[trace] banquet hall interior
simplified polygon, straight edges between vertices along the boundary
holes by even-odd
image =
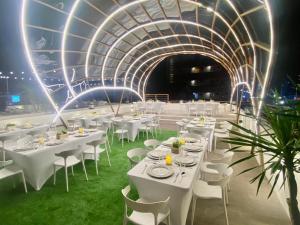
[[[127,225],[300,225],[300,193],[300,111],[299,91],[300,85],[300,73],[298,63],[300,45],[296,35],[299,4],[295,2],[267,0],[1,0],[0,8],[0,152],[0,225]]]

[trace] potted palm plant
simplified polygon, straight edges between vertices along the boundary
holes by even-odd
[[[300,172],[300,102],[298,101],[285,106],[277,104],[264,106],[262,112],[260,119],[254,117],[261,132],[255,132],[240,125],[235,123],[231,123],[236,129],[231,130],[231,137],[224,139],[224,142],[232,144],[234,146],[229,151],[238,152],[248,152],[247,156],[235,161],[231,166],[244,162],[257,156],[267,155],[269,158],[260,164],[261,170],[258,175],[254,177],[250,182],[252,183],[258,180],[257,194],[267,173],[271,174],[272,187],[268,197],[272,195],[274,189],[278,182],[279,178],[282,178],[282,182],[280,188],[288,188],[289,196],[286,200],[288,205],[292,225],[300,225],[300,216],[297,198],[297,183],[295,178],[295,174]],[[253,168],[249,168],[241,172],[240,174],[253,170],[259,166]],[[248,146],[253,150],[243,150]]]

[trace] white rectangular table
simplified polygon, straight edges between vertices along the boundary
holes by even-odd
[[[36,190],[40,190],[45,183],[53,174],[53,164],[58,158],[54,154],[66,150],[76,148],[81,145],[82,146],[87,143],[103,137],[104,131],[99,131],[92,133],[88,136],[84,137],[78,137],[70,136],[64,140],[65,141],[61,144],[53,146],[43,146],[35,150],[19,151],[13,151],[13,149],[6,152],[13,160],[16,165],[23,169],[27,182]]]
[[[176,182],[174,182],[175,178],[175,174],[169,178],[163,179],[159,179],[153,178],[147,174],[147,171],[143,172],[145,168],[145,164],[150,165],[152,164],[146,159],[143,160],[130,170],[128,173],[129,178],[136,187],[138,191],[140,197],[154,201],[159,201],[164,200],[168,197],[170,197],[169,205],[171,212],[170,214],[171,218],[171,225],[185,225],[192,196],[192,189],[194,181],[198,178],[198,173],[200,164],[203,156],[203,152],[199,152],[201,153],[196,153],[198,163],[194,166],[185,168],[186,176],[178,177]],[[179,171],[179,167],[173,163],[172,167],[175,171]],[[160,163],[164,164],[163,159]]]

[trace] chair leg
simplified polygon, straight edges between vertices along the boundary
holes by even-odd
[[[127,141],[129,144],[129,135],[127,131]]]
[[[72,176],[74,176],[74,172],[73,167],[72,165],[71,168]]]
[[[98,158],[97,157],[96,146],[94,146],[94,159],[95,163],[96,173],[98,176]]]
[[[192,214],[191,221],[191,225],[193,225],[194,221],[195,210],[196,206],[196,200],[197,200],[194,196],[192,199]]]
[[[109,140],[109,138],[106,138],[106,143],[108,146],[110,152],[111,152],[111,148]]]
[[[53,167],[54,171],[53,169],[54,175],[54,181],[53,183],[55,186],[56,182],[56,166],[54,165]]]
[[[81,157],[82,161],[81,159],[83,168],[85,175],[86,179],[88,182],[88,178],[85,165],[83,157],[83,154]]]
[[[107,157],[108,162],[110,167],[111,167],[111,164],[109,154],[106,146],[105,145],[105,150]]]
[[[171,225],[171,222],[170,215],[168,215],[167,220],[167,224],[170,225]]]
[[[23,182],[25,192],[27,195],[27,187],[25,178],[24,173],[25,172],[21,172],[21,174]]]
[[[65,162],[65,175],[66,187],[66,191],[69,192],[68,179],[68,177],[67,166]]]
[[[124,216],[123,223],[123,225],[127,225],[127,221],[128,223],[126,216]]]
[[[226,204],[226,200],[223,195],[223,202],[225,215],[226,223],[226,225],[229,225],[228,217]]]
[[[225,185],[225,190],[226,202],[227,206],[229,204],[228,191],[227,187]]]

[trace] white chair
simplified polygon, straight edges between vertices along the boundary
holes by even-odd
[[[9,165],[4,168],[3,167],[0,171],[0,180],[4,179],[11,176],[17,175],[21,175],[22,180],[23,182],[25,193],[27,193],[27,189],[26,182],[23,170],[18,167],[17,166],[12,164],[13,165]]]
[[[152,134],[152,138],[153,136],[154,138],[153,131],[152,127],[149,126],[150,122],[144,122],[146,123],[142,123],[140,127],[138,128],[138,140],[140,135],[139,134],[141,132],[143,132],[144,135],[146,132],[146,137],[148,140],[149,136],[149,132],[153,133]]]
[[[232,169],[228,164],[224,163],[217,163],[207,162],[203,162],[200,167],[201,175],[201,179],[205,181],[212,181],[221,179],[222,177],[223,176],[219,175]],[[226,189],[226,195],[229,190],[230,192],[230,178],[229,178]],[[228,196],[227,194],[226,199],[227,205],[228,203]]]
[[[168,225],[170,225],[170,210],[168,206],[169,200],[169,196],[166,200],[157,202],[152,202],[145,199],[139,199],[136,201],[129,199],[127,195],[130,191],[130,186],[128,186],[123,189],[122,190],[123,197],[125,202],[125,206],[124,215],[123,225],[125,225],[129,222],[131,222],[138,225],[157,225],[161,223],[161,222],[165,222]],[[128,214],[128,208],[134,211],[129,215]]]
[[[228,132],[223,133],[215,132],[214,135],[214,149],[213,147],[214,151],[217,150],[217,141],[218,139],[229,138],[230,136]]]
[[[215,163],[224,163],[230,165],[234,154],[233,152],[228,152],[228,149],[221,149],[223,150],[219,150],[212,152],[211,151],[208,155],[208,161]]]
[[[102,126],[103,124],[102,119],[100,118],[96,118],[92,119],[89,125],[89,128],[96,128],[96,129]]]
[[[146,148],[146,149],[150,150],[154,150],[155,148],[161,144],[161,142],[155,139],[149,139],[145,141],[144,140],[144,145]]]
[[[157,132],[158,128],[160,133],[161,133],[160,120],[160,116],[156,115],[153,119],[153,121],[148,124],[148,127],[150,127],[152,131],[153,133],[154,131],[156,138],[157,136]],[[153,137],[153,134],[152,135]]]
[[[99,157],[101,153],[106,152],[107,158],[110,167],[111,165],[110,158],[108,152],[108,147],[105,138],[100,138],[102,139],[96,140],[88,143],[86,144],[90,146],[93,148],[88,148],[83,151],[83,156],[84,160],[89,160],[87,159],[94,160],[96,169],[96,173],[98,176],[98,163]],[[104,145],[104,149],[99,147],[101,146],[99,145]]]
[[[79,164],[81,161],[82,163],[82,164],[86,179],[88,182],[88,179],[85,166],[81,147],[77,148],[79,149],[74,149],[60,152],[54,155],[61,158],[54,162],[54,167],[53,165],[54,173],[54,186],[56,183],[56,172],[57,168],[61,168],[61,167],[65,168],[65,175],[66,185],[66,189],[67,193],[69,191],[68,176],[68,167],[71,167],[72,171],[72,175],[74,175],[73,168],[73,166]],[[78,154],[81,158],[81,160],[78,159]]]
[[[179,136],[183,134],[188,133],[188,131],[186,129],[186,123],[185,123],[181,121],[177,121],[176,123],[177,127],[177,136]]]
[[[76,119],[68,119],[67,122],[69,128],[74,131],[75,130],[79,128],[80,127],[79,123],[80,121]]]
[[[129,161],[131,165],[131,167],[133,167],[141,161],[146,156],[147,152],[145,149],[141,148],[135,148],[133,149],[132,149],[127,152],[127,156]]]
[[[19,137],[15,135],[7,135],[9,136],[4,136],[0,137],[0,141],[2,142],[2,147],[0,147],[1,158],[0,161],[0,167],[4,167],[8,165],[12,164],[12,160],[10,159],[6,156],[5,143],[8,141],[14,141],[18,139]]]
[[[113,143],[114,135],[118,135],[119,139],[123,140],[122,141],[122,149],[124,146],[124,142],[125,134],[128,142],[129,144],[129,137],[128,130],[126,128],[126,121],[120,120],[116,120],[114,121],[113,122],[113,131],[114,129],[112,136],[112,145]]]
[[[224,169],[223,167],[215,166],[214,169],[219,172],[220,178],[216,180],[210,181],[197,180],[194,184],[193,188],[192,209],[192,213],[191,224],[193,225],[197,199],[218,199],[223,200],[223,204],[224,208],[226,225],[229,225],[226,205],[227,203],[227,190],[226,192],[227,185],[232,174],[233,174],[233,170],[230,168]]]

